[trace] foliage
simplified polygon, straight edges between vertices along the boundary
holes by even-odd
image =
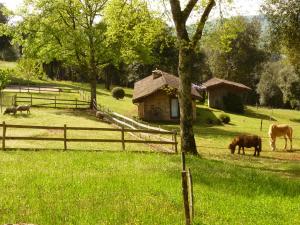
[[[292,66],[285,61],[281,60],[282,61],[268,62],[264,64],[260,80],[257,86],[257,91],[260,96],[260,104],[265,105],[276,107],[282,107],[284,102],[285,104],[292,99],[298,97],[297,91],[297,87],[300,83],[300,80],[296,74]]]
[[[116,87],[112,89],[112,96],[118,100],[121,99],[123,99],[125,95],[125,92],[123,88],[120,87]]]
[[[300,77],[300,44],[299,46],[300,38],[300,21],[299,17],[300,7],[299,0],[291,0],[287,1],[277,0],[266,0],[262,7],[262,10],[265,14],[270,24],[269,29],[270,36],[273,49],[278,49],[282,52],[287,55],[292,65],[294,65],[297,72]]]
[[[244,113],[244,106],[242,98],[239,95],[232,93],[229,92],[226,96],[223,97],[223,102],[225,110],[231,112],[240,113]]]
[[[27,81],[36,79],[40,79],[41,80],[45,78],[46,77],[42,67],[42,64],[38,61],[34,59],[27,58],[23,58],[18,61],[18,62],[16,71],[20,77],[25,77]]]
[[[7,33],[6,28],[8,21],[8,15],[9,13],[6,7],[1,3],[0,4],[0,60],[11,61],[16,60],[17,58],[17,54],[16,50],[11,44],[11,38]]]
[[[0,91],[4,89],[5,89],[5,88],[10,82],[10,78],[12,75],[13,70],[9,69],[0,69]]]
[[[154,61],[151,51],[158,39],[163,38],[164,25],[161,19],[155,16],[155,12],[149,10],[145,1],[135,0],[129,2],[121,0],[111,0],[108,4],[104,12],[104,20],[107,25],[107,29],[106,33],[107,39],[107,45],[109,48],[114,49],[113,53],[113,60],[118,62],[122,61],[128,64],[134,62],[139,62],[150,63]]]
[[[228,19],[225,20],[223,24],[217,23],[215,27],[208,33],[202,46],[204,48],[208,58],[210,69],[215,76],[226,79],[242,83],[254,89],[259,79],[260,65],[265,59],[265,53],[259,46],[261,27],[259,20],[254,18],[250,22],[247,18],[239,16]]]
[[[223,123],[228,124],[230,121],[230,116],[227,114],[221,114],[220,113],[219,118]]]

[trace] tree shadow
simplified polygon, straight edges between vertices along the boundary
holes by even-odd
[[[295,118],[289,120],[292,122],[300,123],[300,119],[296,118],[298,119],[293,119]]]
[[[251,197],[262,195],[278,197],[279,196],[287,196],[295,198],[300,195],[299,185],[296,185],[298,181],[283,178],[273,174],[262,173],[262,169],[258,168],[234,164],[226,163],[219,160],[203,159],[199,157],[187,156],[186,158],[186,162],[192,170],[193,180],[194,185],[205,186],[210,187],[208,188],[236,196],[237,195]],[[286,170],[293,176],[298,176],[300,172],[296,169]],[[176,173],[169,172],[169,176],[175,179],[181,179]],[[175,158],[171,158],[170,161],[175,161],[180,165],[180,159]],[[272,172],[272,168],[268,171]]]
[[[276,119],[270,116],[256,112],[255,111],[248,108],[247,108],[245,112],[244,116],[252,118],[260,119],[265,120],[277,121]]]

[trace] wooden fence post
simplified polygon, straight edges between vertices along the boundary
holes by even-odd
[[[64,124],[64,150],[67,150],[67,126],[68,125]]]
[[[2,128],[3,128],[2,143],[2,150],[5,151],[5,144],[6,130],[6,126],[5,121],[3,121]]]
[[[33,99],[32,98],[32,94],[29,96],[31,96],[30,99],[30,105],[32,106]]]
[[[262,127],[263,121],[261,118],[260,129],[260,131],[262,131]]]
[[[54,96],[55,98],[54,97],[54,101],[55,109],[57,107],[56,100],[56,96]]]
[[[189,199],[188,182],[188,174],[186,170],[185,158],[185,154],[186,153],[182,152],[182,170],[181,174],[182,178],[182,190],[184,206],[185,216],[186,225],[190,225],[191,223],[190,210]]]
[[[125,141],[124,138],[125,140],[124,135],[125,137],[124,132],[124,126],[122,126],[121,133],[122,146],[122,150],[125,150]]]
[[[76,106],[75,106],[77,110],[77,99],[76,97],[75,102]]]
[[[193,220],[194,216],[194,202],[193,187],[193,183],[192,176],[190,168],[188,169],[188,173],[189,177],[188,175],[189,193],[189,197],[190,203],[189,201],[190,207],[190,215],[191,221]]]
[[[12,104],[13,102],[13,106],[17,106],[17,94],[15,94],[13,100]]]
[[[176,155],[178,153],[177,144],[178,146],[177,139],[177,133],[175,129],[174,131],[173,135],[174,139],[174,143],[175,151]]]

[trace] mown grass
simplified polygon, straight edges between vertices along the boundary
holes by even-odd
[[[181,190],[180,169],[180,157],[175,155],[123,153],[67,152],[17,152],[0,152],[0,180],[2,191],[0,198],[0,223],[27,222],[39,224],[184,224]],[[194,157],[187,157],[187,164],[192,170],[194,183],[195,205],[195,224],[298,224],[300,220],[299,210],[300,190],[300,181],[296,179],[283,178],[273,174],[266,170],[247,168],[232,163],[228,163]]]
[[[0,182],[4,194],[0,195],[0,223],[17,222],[31,222],[39,224],[184,224],[184,218],[182,204],[180,172],[180,157],[176,155],[151,154],[147,153],[137,154],[129,151],[147,151],[150,147],[142,145],[127,145],[129,152],[107,152],[121,149],[121,145],[101,144],[93,145],[76,143],[71,146],[75,151],[62,152],[52,151],[31,152],[13,151],[0,153]],[[247,107],[245,115],[229,114],[232,122],[228,125],[207,124],[207,118],[216,119],[223,111],[211,109],[198,104],[194,129],[198,148],[201,157],[188,156],[187,163],[192,170],[194,180],[195,206],[195,224],[300,224],[300,218],[300,167],[299,163],[300,157],[299,128],[300,112],[290,110],[271,110],[264,108]],[[33,108],[31,115],[1,116],[1,120],[16,124],[86,126],[109,127],[110,125],[101,123],[83,111]],[[253,157],[253,150],[247,150],[245,155],[231,155],[227,147],[231,139],[239,133],[247,133],[258,134],[263,137],[263,150],[259,158]],[[294,129],[294,152],[282,151],[283,139],[277,141],[278,150],[274,152],[270,151],[267,136],[269,123],[289,123]],[[129,116],[136,115],[137,108],[131,101],[132,90],[126,89],[127,97],[123,100],[114,100],[109,92],[99,85],[97,98],[98,102],[119,113]],[[52,131],[8,131],[8,134],[35,136],[59,136],[63,134]],[[76,132],[71,137],[100,137],[115,138],[121,134]],[[8,141],[8,147],[23,148],[36,148],[37,142],[16,142]],[[69,82],[53,82],[57,85],[79,86],[88,90],[88,85]],[[63,148],[63,143],[51,143],[40,146],[49,149]],[[168,129],[179,129],[179,125],[158,123]],[[106,150],[106,152],[86,152],[94,149]],[[263,128],[260,132],[260,122],[263,118]],[[69,94],[70,99],[77,94]]]
[[[0,69],[11,69],[16,67],[17,63],[15,62],[1,61],[0,59]]]

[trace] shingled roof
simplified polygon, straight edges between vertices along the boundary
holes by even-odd
[[[140,101],[143,98],[152,94],[162,88],[167,86],[178,89],[180,81],[179,78],[171,74],[164,72],[160,70],[154,70],[151,75],[139,81],[138,81],[134,84],[133,99],[132,101],[135,103]],[[200,96],[198,92],[195,88],[192,87],[192,89],[191,93],[193,98],[199,98]]]
[[[235,82],[222,79],[213,77],[209,80],[205,82],[201,85],[201,89],[209,89],[215,87],[225,85],[223,84],[230,86],[243,90],[252,90],[251,88],[243,84]]]

